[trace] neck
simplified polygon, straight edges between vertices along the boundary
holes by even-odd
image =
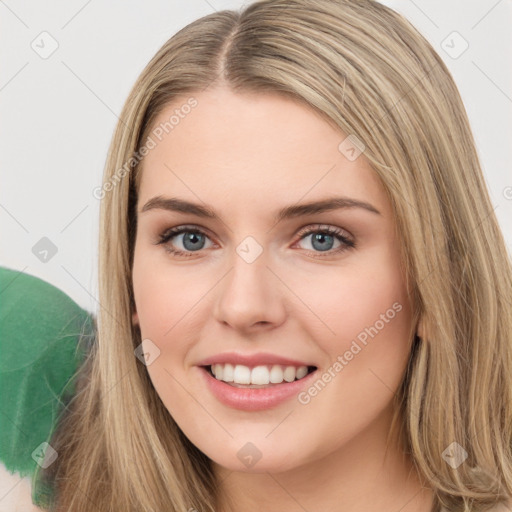
[[[392,438],[386,447],[386,437],[391,421],[391,411],[386,411],[374,424],[338,449],[321,458],[312,458],[301,466],[285,472],[246,472],[232,471],[214,464],[214,470],[219,483],[218,504],[217,510],[221,512],[253,512],[258,509],[273,512],[285,510],[314,510],[354,512],[365,512],[369,510],[411,512],[431,512],[433,504],[433,492],[427,485],[423,485],[411,459],[404,453],[398,440]]]

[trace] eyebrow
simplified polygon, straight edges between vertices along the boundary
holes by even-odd
[[[322,200],[306,203],[287,206],[278,211],[274,219],[276,223],[282,220],[311,215],[338,209],[361,208],[378,215],[382,215],[374,206],[366,202],[346,197],[330,197]],[[155,196],[146,202],[140,211],[140,213],[155,209],[161,209],[165,210],[191,214],[199,217],[220,220],[219,216],[215,212],[210,206],[194,203],[181,199],[173,197]]]

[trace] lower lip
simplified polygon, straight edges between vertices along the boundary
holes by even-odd
[[[249,411],[256,411],[270,409],[299,394],[302,389],[307,386],[314,377],[316,370],[301,379],[288,383],[275,384],[265,388],[239,388],[230,385],[213,377],[207,369],[200,367],[201,372],[204,376],[207,385],[215,397],[222,403],[232,408]]]

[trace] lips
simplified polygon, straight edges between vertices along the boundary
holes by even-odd
[[[243,365],[251,368],[263,365],[270,365],[293,366],[297,367],[304,366],[317,366],[310,361],[293,359],[287,357],[269,353],[264,353],[246,354],[231,352],[227,352],[209,357],[197,363],[197,366],[211,366],[217,364],[224,364],[229,363],[233,365]]]
[[[265,386],[241,386],[237,387],[217,379],[208,371],[203,367],[198,367],[200,377],[203,381],[206,387],[219,402],[228,407],[234,409],[251,412],[273,409],[281,404],[298,397],[300,392],[310,385],[316,377],[316,370],[301,379],[290,382],[284,382],[280,384],[272,384]]]
[[[205,383],[209,389],[218,400],[229,407],[248,411],[255,411],[273,408],[297,395],[314,377],[314,373],[318,367],[307,360],[292,359],[284,356],[268,353],[245,354],[230,352],[215,355],[202,360],[196,364]],[[254,370],[258,375],[257,382],[266,382],[266,376],[261,375],[265,370],[269,370],[268,379],[274,381],[267,384],[238,384],[232,381],[254,382]],[[230,377],[226,378],[224,372],[229,368]],[[245,377],[240,378],[235,372],[241,371]],[[281,378],[277,378],[278,368],[281,372]],[[284,368],[287,375],[282,371],[278,367]],[[271,379],[272,371],[276,376]],[[224,378],[231,382],[226,382]]]

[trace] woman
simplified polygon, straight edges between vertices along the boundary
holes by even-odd
[[[129,94],[112,142],[101,190],[100,302],[98,339],[80,373],[79,390],[50,445],[60,454],[43,476],[55,485],[56,511],[123,510],[325,510],[480,511],[509,506],[512,492],[511,418],[512,324],[512,271],[484,182],[465,110],[449,71],[425,39],[401,16],[374,1],[262,0],[238,13],[224,10],[195,21],[173,36],[152,59]]]

